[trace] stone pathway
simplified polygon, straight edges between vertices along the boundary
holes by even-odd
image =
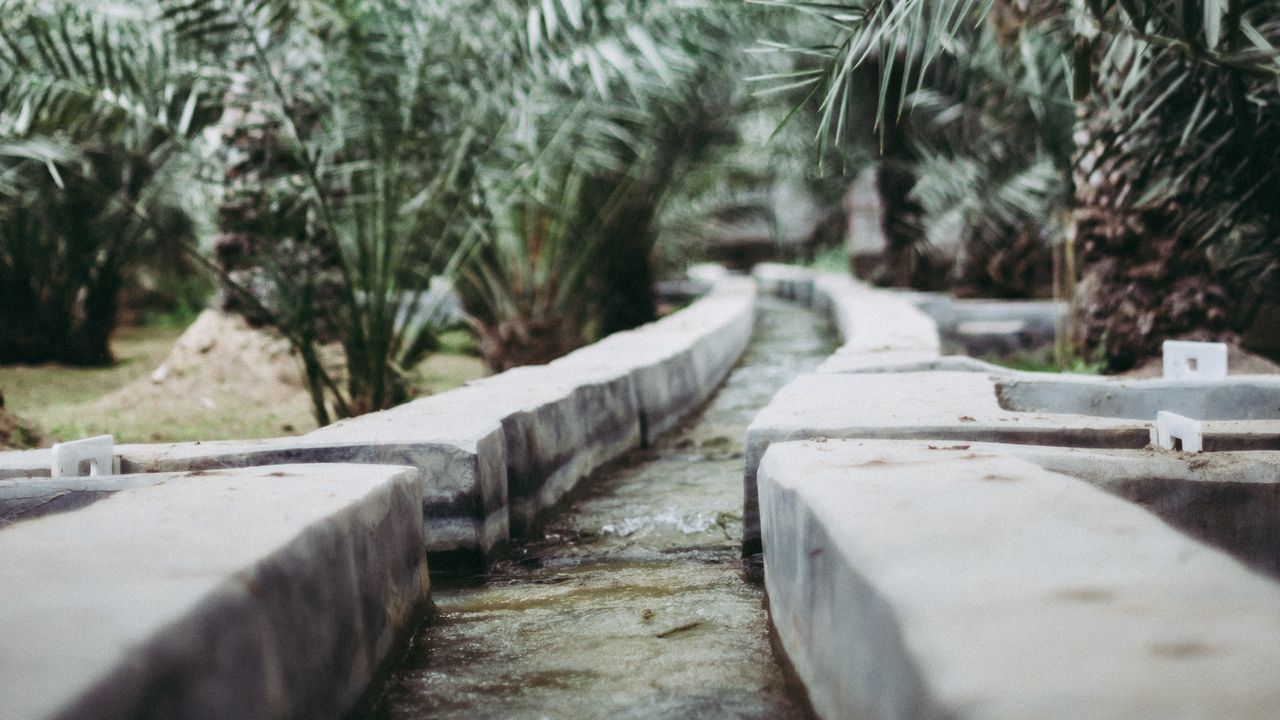
[[[740,364],[700,417],[665,437],[656,448],[635,452],[593,480],[546,530],[544,540],[517,548],[515,559],[499,566],[482,586],[436,589],[437,618],[415,637],[408,659],[390,680],[370,718],[766,718],[782,720],[807,717],[803,703],[786,680],[770,644],[762,587],[744,574],[739,552],[741,537],[743,438],[753,416],[787,380],[814,367],[833,350],[831,334],[816,315],[769,298],[761,298],[755,338]]]

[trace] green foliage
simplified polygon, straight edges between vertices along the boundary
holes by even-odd
[[[819,137],[824,141],[848,142],[856,125],[850,118],[872,106],[882,138],[892,141],[896,130],[910,133],[921,182],[912,191],[934,224],[949,217],[962,231],[962,259],[1039,243],[1075,239],[1086,270],[1102,261],[1141,266],[1113,274],[1115,283],[1146,285],[1131,330],[1153,336],[1152,314],[1179,319],[1157,322],[1154,333],[1221,332],[1214,281],[1225,277],[1238,316],[1244,321],[1264,298],[1280,296],[1280,119],[1280,10],[1272,0],[1118,2],[1114,0],[880,0],[868,3],[807,3],[767,0],[763,4],[785,6],[822,24],[821,43],[802,37],[778,45],[799,57],[821,59],[820,73],[807,69],[800,83],[820,100]],[[1208,258],[1182,270],[1142,268],[1191,257],[1184,244]],[[1099,296],[1096,318],[1106,321],[1113,298]],[[1107,345],[1106,352],[1145,352]],[[1161,285],[1180,294],[1162,298]]]
[[[739,56],[738,19],[725,10],[673,2],[613,2],[582,7],[572,2],[531,4],[521,46],[530,54],[512,69],[508,119],[477,164],[477,193],[483,200],[482,216],[468,229],[478,248],[464,268],[458,286],[479,333],[484,356],[495,370],[527,362],[544,362],[593,337],[653,319],[655,309],[650,266],[666,200],[714,149],[735,141],[730,122],[737,109],[725,70]]]
[[[591,337],[653,317],[650,264],[665,202],[713,151],[735,140],[731,121],[741,102],[724,71],[738,62],[746,25],[735,13],[711,5],[631,0],[517,2],[378,0],[151,0],[135,3],[10,1],[0,53],[7,65],[0,100],[12,123],[41,119],[2,147],[52,182],[81,150],[62,141],[67,128],[130,133],[209,184],[225,188],[214,264],[226,294],[254,320],[277,327],[298,350],[307,373],[317,421],[388,407],[411,393],[410,369],[439,344],[428,281],[436,275],[454,276],[493,366],[545,359]],[[115,203],[154,234],[160,217],[139,195]],[[318,346],[330,337],[342,343],[343,363],[323,362]],[[210,152],[200,131],[216,121],[223,152]],[[13,173],[0,174],[0,189],[30,184]],[[551,340],[538,349],[531,337],[549,328]],[[39,12],[49,21],[33,30],[26,16]],[[46,186],[34,193],[42,200],[59,194]],[[167,188],[146,181],[140,186],[158,194]]]
[[[62,361],[77,364],[106,364],[112,360],[108,342],[117,320],[119,289],[128,282],[139,260],[192,240],[193,226],[171,184],[171,159],[218,111],[190,74],[165,70],[171,58],[169,45],[141,30],[139,10],[100,3],[10,2],[0,4],[0,170],[0,362]]]

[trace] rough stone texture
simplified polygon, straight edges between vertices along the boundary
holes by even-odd
[[[337,718],[351,709],[427,596],[428,586],[421,508],[423,483],[414,469],[363,465],[304,465],[166,475],[159,484],[125,489],[80,510],[17,523],[0,531],[0,694],[3,717],[14,719]]]
[[[542,515],[594,470],[640,444],[640,412],[629,372],[581,373],[553,362],[549,365],[520,367],[473,383],[472,387],[497,395],[505,406],[501,413],[506,450],[509,514],[513,536],[527,536]]]
[[[798,378],[783,388],[749,427],[744,478],[744,552],[752,553],[758,548],[759,520],[756,503],[756,468],[767,447],[774,442],[811,438],[920,439],[1004,442],[1074,447],[1139,449],[1147,445],[1157,406],[1192,416],[1209,417],[1204,424],[1206,450],[1280,449],[1280,380],[1263,376],[1239,376],[1227,382],[1151,381],[1117,381],[1085,376],[988,375],[974,372],[907,372],[876,374],[813,374]],[[1242,415],[1250,420],[1211,419]]]
[[[1088,718],[1092,719],[1273,718],[1280,703],[1280,641],[1280,584],[1249,571],[1223,553],[1194,541],[1133,504],[1081,481],[1018,459],[969,450],[905,449],[829,441],[779,444],[771,447],[761,467],[766,546],[765,575],[773,621],[782,644],[820,716],[828,718]]]
[[[681,311],[637,329],[613,334],[594,344],[576,351],[554,362],[559,369],[588,376],[611,372],[625,372],[630,375],[639,405],[643,440],[648,444],[705,401],[732,368],[749,340],[754,323],[755,285],[749,278],[729,276],[720,280],[708,295]]]

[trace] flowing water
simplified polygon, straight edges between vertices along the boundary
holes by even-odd
[[[544,539],[517,548],[513,560],[500,564],[481,586],[436,589],[437,617],[417,634],[405,663],[391,678],[370,717],[377,719],[456,718],[803,718],[809,715],[796,689],[788,683],[769,642],[762,586],[743,568],[739,553],[741,535],[743,440],[752,417],[787,380],[810,369],[833,350],[830,334],[815,314],[768,298],[761,298],[754,338],[742,361],[701,415],[662,439],[655,448],[637,451],[593,477],[547,526]]]

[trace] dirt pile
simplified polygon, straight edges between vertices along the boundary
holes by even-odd
[[[141,378],[103,397],[97,404],[100,408],[155,407],[162,416],[166,411],[194,405],[210,411],[226,408],[229,398],[248,399],[255,407],[268,408],[297,400],[300,394],[305,394],[305,384],[300,365],[286,340],[265,330],[252,328],[242,317],[206,309],[177,341],[165,360],[146,377]]]

